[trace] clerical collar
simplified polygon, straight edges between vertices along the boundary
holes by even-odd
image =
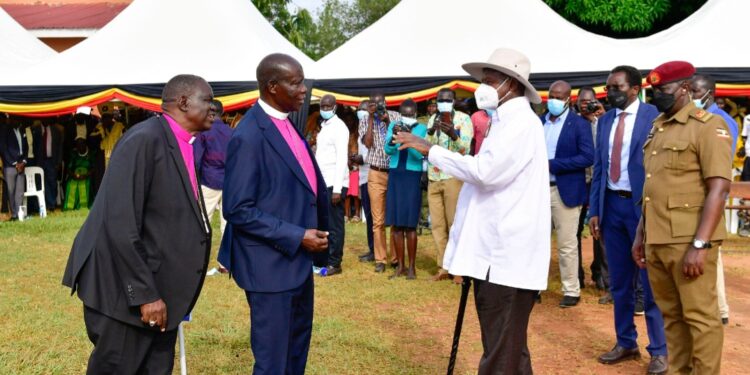
[[[259,97],[258,102],[258,103],[265,112],[271,117],[281,120],[286,120],[289,114],[290,113],[285,113],[278,110],[273,107],[261,99]]]

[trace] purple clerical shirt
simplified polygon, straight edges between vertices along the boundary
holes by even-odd
[[[317,195],[317,178],[314,166],[304,140],[298,135],[291,122],[287,119],[278,119],[272,116],[269,116],[272,121],[290,148],[302,168],[305,175],[314,193]]]
[[[195,169],[194,154],[192,143],[194,138],[191,134],[184,129],[170,116],[165,113],[163,115],[170,127],[177,141],[183,160],[184,161],[195,197],[198,198],[196,173]]]

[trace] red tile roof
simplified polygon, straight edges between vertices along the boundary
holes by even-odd
[[[73,4],[53,5],[36,3],[38,4],[1,4],[3,9],[26,29],[100,29],[118,15],[128,4],[95,3],[85,4]]]

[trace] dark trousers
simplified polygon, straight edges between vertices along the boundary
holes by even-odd
[[[133,326],[108,317],[93,309],[84,306],[84,319],[88,336],[94,347],[88,362],[87,374],[91,375],[110,374],[149,374],[171,374],[173,369],[177,334],[177,329],[163,333],[155,330]]]
[[[590,266],[590,269],[592,273],[592,281],[598,284],[600,279],[606,290],[609,290],[609,280],[608,267],[600,241],[593,239],[593,260]],[[582,234],[585,224],[585,220],[588,215],[588,205],[581,206],[582,207],[579,219],[579,224],[577,233],[579,261],[579,280],[582,287],[584,284],[584,273],[582,265]]]
[[[253,370],[253,375],[275,375],[279,374],[290,375],[304,375],[310,345],[313,317],[314,293],[314,287],[312,275],[300,286],[288,291],[274,293],[246,292],[246,296],[250,306],[251,324],[250,338],[252,351],[255,359]]]
[[[362,207],[364,211],[367,229],[367,234],[368,248],[370,253],[374,255],[374,247],[372,215],[370,204],[369,194],[367,186],[367,183],[360,185],[359,190],[361,202]]]
[[[741,181],[750,181],[750,155],[748,155],[745,159],[743,166],[743,169],[740,178]]]
[[[344,246],[345,234],[344,200],[348,190],[347,188],[342,188],[341,193],[341,201],[335,205],[329,200],[329,254],[328,265],[333,266],[340,267],[342,262]],[[333,187],[327,187],[328,197],[332,197],[333,191]]]
[[[482,280],[473,279],[475,302],[480,324],[483,352],[479,365],[478,375],[507,374],[533,374],[530,356],[527,344],[527,330],[529,319],[538,291],[527,290],[498,285]]]
[[[636,295],[636,286],[635,279],[639,279],[643,289],[643,299],[649,344],[646,348],[651,355],[667,355],[666,340],[662,315],[654,300],[650,286],[647,271],[643,269],[639,269],[632,259],[631,250],[634,240],[639,218],[632,198],[623,198],[614,193],[607,191],[604,200],[604,212],[601,227],[610,274],[610,288],[614,304],[614,316],[617,344],[627,349],[637,348],[637,334],[634,318]]]
[[[54,210],[56,206],[57,190],[57,164],[51,159],[41,157],[39,160],[39,166],[44,170],[44,181],[43,181],[45,192],[45,197],[46,209],[50,211]]]

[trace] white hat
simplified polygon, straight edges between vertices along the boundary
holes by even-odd
[[[506,48],[498,48],[492,53],[487,62],[464,63],[461,67],[477,80],[482,81],[483,69],[487,68],[495,70],[517,80],[525,86],[525,95],[531,103],[541,103],[541,98],[534,87],[529,83],[530,67],[530,61],[525,55],[518,51]]]

